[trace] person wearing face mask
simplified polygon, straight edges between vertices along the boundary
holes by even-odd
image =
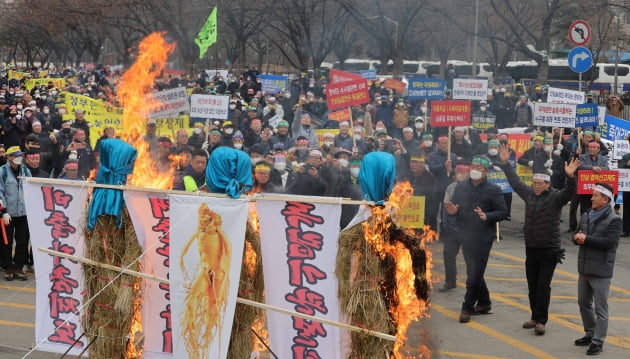
[[[485,130],[486,136],[486,142],[479,143],[479,144],[475,146],[474,152],[477,156],[477,154],[484,155],[482,154],[487,154],[488,146],[488,142],[492,140],[497,139],[498,135],[498,131],[496,127],[491,127]]]
[[[272,136],[270,140],[272,145],[272,147],[279,143],[283,144],[283,149],[287,149],[291,148],[295,146],[295,140],[289,136],[289,124],[286,120],[282,120],[277,123],[277,132]]]
[[[361,161],[360,157],[352,156],[351,152],[347,150],[341,150],[335,155],[339,163],[339,174],[338,181],[336,185],[337,189],[335,195],[344,198],[349,198],[353,200],[362,200],[362,193],[358,178]],[[342,207],[340,219],[340,228],[345,228],[355,216],[358,211],[359,207],[358,205],[343,204]]]
[[[456,216],[452,216],[447,213],[444,206],[442,206],[441,214],[440,235],[440,240],[443,244],[443,257],[445,276],[445,280],[443,286],[439,288],[439,292],[446,292],[450,291],[456,287],[457,270],[456,263],[456,258],[461,246],[461,242],[457,228],[456,220]],[[446,189],[443,200],[443,204],[450,202],[454,191],[457,184],[469,180],[470,164],[463,160],[458,160],[455,166],[455,182],[451,183]]]
[[[81,109],[76,109],[75,112],[75,121],[71,124],[71,128],[75,129],[76,130],[80,129],[84,131],[86,136],[86,142],[91,144],[90,139],[90,132],[89,130],[91,126],[91,123],[84,118],[84,111]]]
[[[309,154],[308,150],[309,146],[308,143],[308,139],[304,136],[299,136],[296,140],[296,146],[288,151],[293,157],[295,161],[299,164],[304,163],[308,160]]]
[[[232,147],[238,150],[241,150],[245,152],[249,152],[249,149],[246,147],[244,147],[244,138],[240,131],[237,131],[232,137]]]
[[[347,121],[343,121],[339,123],[339,133],[334,138],[334,146],[337,148],[346,148],[351,149],[353,146],[353,140],[352,136],[350,132],[350,123]]]
[[[433,230],[437,230],[437,211],[439,204],[437,197],[437,192],[436,179],[433,174],[429,171],[426,165],[426,160],[421,150],[414,150],[410,155],[409,164],[400,173],[397,180],[400,182],[408,181],[414,190],[414,196],[425,196],[424,224],[430,226]]]
[[[192,135],[188,138],[188,142],[187,143],[189,147],[200,149],[205,141],[206,139],[206,133],[204,129],[204,125],[205,126],[203,122],[195,122]]]
[[[25,281],[29,279],[23,270],[24,265],[27,264],[28,254],[29,231],[25,207],[23,181],[20,177],[31,177],[31,173],[23,163],[23,153],[18,146],[13,146],[8,148],[6,152],[7,158],[7,163],[0,167],[0,201],[2,204],[2,219],[6,228],[6,241],[0,241],[0,265],[5,271],[5,280],[10,281],[15,279]]]
[[[576,191],[576,180],[574,175],[579,167],[579,159],[574,159],[563,166],[567,177],[567,184],[561,192],[551,187],[551,177],[545,172],[535,172],[533,178],[531,187],[521,181],[509,162],[510,155],[507,146],[502,145],[500,149],[500,165],[505,173],[509,183],[514,190],[525,202],[525,221],[523,229],[526,251],[525,267],[528,286],[531,317],[522,326],[527,329],[534,328],[537,335],[545,334],[551,291],[550,285],[557,263],[561,263],[565,251],[562,247],[560,235],[560,220],[563,206],[569,202]]]
[[[290,165],[289,160],[286,156],[282,142],[274,145],[273,152],[273,168],[270,181],[282,192],[286,192],[287,188],[291,187],[296,180],[296,175]]]
[[[36,113],[35,119],[41,123],[43,131],[46,132],[52,132],[53,130],[52,120],[52,116],[50,112],[50,108],[48,106],[44,106],[41,112]]]
[[[472,314],[486,314],[493,310],[489,292],[484,276],[489,256],[495,237],[496,223],[504,219],[507,214],[501,188],[487,180],[487,174],[492,162],[485,156],[475,156],[472,161],[469,181],[459,182],[454,191],[451,201],[445,203],[445,209],[449,215],[456,216],[456,221],[467,270],[466,291],[459,318],[460,323],[469,323]]]
[[[412,128],[410,127],[405,127],[402,131],[402,135],[403,137],[401,142],[407,152],[411,153],[415,151],[416,149],[420,148],[421,144],[420,140],[414,137],[414,132]]]
[[[233,143],[232,138],[235,132],[235,128],[232,122],[230,121],[224,121],[222,125],[222,137],[221,141],[223,146],[229,146],[231,147]]]
[[[240,128],[241,123],[240,123],[242,118],[244,117],[243,113],[240,108],[236,99],[231,99],[229,105],[228,116],[228,120],[230,120],[234,125],[236,129]]]
[[[62,125],[63,121],[63,116],[66,114],[67,110],[65,104],[58,104],[60,105],[56,105],[54,113],[51,116],[51,125],[54,130],[61,130]]]
[[[381,97],[380,105],[376,109],[374,116],[374,121],[378,122],[381,121],[385,126],[384,130],[387,130],[388,133],[393,133],[394,129],[393,118],[394,110],[394,106],[389,103],[389,98],[386,94]]]
[[[393,110],[393,133],[391,133],[392,137],[399,139],[402,139],[402,129],[408,127],[409,123],[408,116],[409,118],[409,108],[407,104],[403,98],[399,98]]]
[[[12,105],[9,109],[9,115],[4,121],[2,125],[2,130],[4,145],[8,147],[19,146],[21,145],[22,138],[26,136],[28,128],[28,124],[21,117],[16,106]]]

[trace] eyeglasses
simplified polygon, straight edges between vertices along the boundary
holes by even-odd
[[[542,186],[546,184],[546,182],[532,182],[532,186],[536,187],[537,186]]]

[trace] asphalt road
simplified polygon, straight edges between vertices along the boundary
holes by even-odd
[[[533,358],[585,358],[586,347],[576,347],[572,342],[583,335],[577,302],[577,247],[568,241],[569,235],[564,233],[567,257],[564,263],[558,266],[552,284],[552,299],[550,309],[550,317],[545,335],[537,336],[532,329],[527,330],[520,327],[530,316],[524,268],[524,247],[522,235],[523,202],[515,196],[512,213],[513,220],[501,224],[502,241],[494,245],[489,262],[486,277],[493,302],[493,309],[491,314],[472,317],[471,323],[463,324],[458,322],[465,285],[465,268],[461,252],[458,258],[458,288],[445,294],[434,290],[431,297],[431,307],[428,317],[410,327],[404,351],[415,358],[419,344],[426,344],[432,349],[432,358],[504,358],[508,359]],[[24,282],[0,282],[0,359],[23,358],[34,345],[35,283],[31,275],[31,280]],[[600,358],[629,358],[630,352],[630,238],[621,238],[609,302],[610,321],[607,340]],[[443,277],[442,245],[439,241],[429,245],[433,258],[434,289],[440,288]],[[57,358],[61,355],[35,351],[25,356],[30,359]],[[568,229],[567,205],[561,230]],[[269,357],[268,353],[263,353],[263,358]]]

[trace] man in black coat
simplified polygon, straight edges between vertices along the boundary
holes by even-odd
[[[522,325],[525,329],[535,328],[535,332],[539,335],[544,335],[548,316],[551,290],[550,286],[557,263],[562,259],[565,250],[561,248],[560,229],[560,219],[563,206],[569,202],[576,190],[576,182],[574,175],[579,165],[579,159],[574,159],[564,167],[567,178],[567,184],[561,192],[551,187],[551,176],[547,173],[534,173],[531,187],[521,181],[510,164],[510,154],[507,145],[500,145],[500,152],[501,168],[505,173],[508,181],[514,190],[526,203],[525,214],[524,235],[526,250],[526,258],[525,265],[531,314],[531,318]]]

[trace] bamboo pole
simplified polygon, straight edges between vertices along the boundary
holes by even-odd
[[[46,185],[58,185],[82,187],[104,188],[128,191],[147,192],[167,195],[172,194],[221,198],[232,198],[225,194],[210,193],[201,191],[193,192],[147,188],[123,185],[110,185],[100,184],[90,181],[67,180],[29,177],[19,177],[28,183],[31,182]],[[278,201],[291,201],[315,203],[332,204],[368,205],[372,206],[376,203],[372,201],[353,200],[339,197],[328,197],[270,194],[258,194],[251,196],[246,196],[242,195],[239,199],[246,200],[254,202],[259,199],[263,200]]]
[[[261,303],[238,297],[236,302],[243,304],[252,306],[266,310],[269,310],[318,322],[335,326],[341,328],[377,337],[383,339],[395,342],[397,340],[396,336],[378,332],[326,319],[305,314],[266,304]],[[84,258],[52,250],[45,248],[39,247],[38,251],[52,255],[103,268],[116,271],[122,273],[156,281],[162,283],[169,283],[168,279],[107,264]]]

